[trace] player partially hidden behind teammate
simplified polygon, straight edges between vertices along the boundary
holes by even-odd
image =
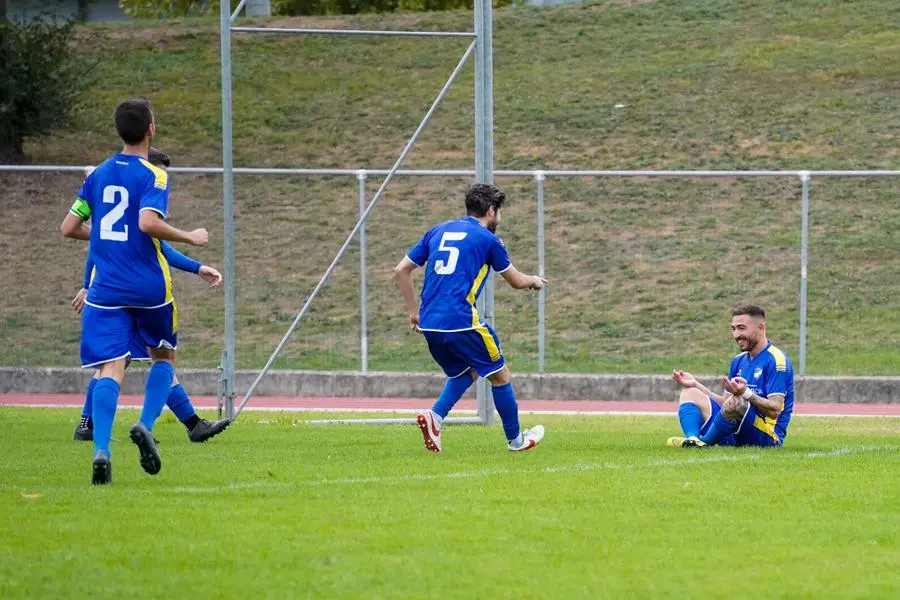
[[[669,438],[668,445],[678,447],[701,447],[715,445],[757,446],[764,447],[781,446],[785,440],[793,409],[794,397],[793,368],[785,353],[771,344],[767,337],[765,312],[760,306],[746,305],[732,309],[732,335],[742,352],[732,359],[728,377],[722,379],[725,394],[715,394],[701,384],[689,373],[679,370],[673,371],[673,379],[682,387],[678,416],[685,437]]]
[[[199,443],[205,442],[225,430],[230,424],[230,420],[223,419],[212,422],[198,416],[185,389],[179,383],[176,375],[166,404],[187,430],[189,441]],[[204,265],[181,253],[166,242],[161,242],[160,246],[164,257],[171,267],[198,275],[214,287],[218,286],[222,278],[220,273],[212,267]],[[93,390],[99,378],[98,370],[87,386],[85,400],[80,421],[74,432],[73,439],[77,441],[93,441]],[[94,272],[94,261],[89,251],[85,266],[84,285],[71,302],[76,314],[81,314]],[[148,151],[148,161],[159,168],[167,168],[170,164],[169,156],[164,152],[152,147]],[[145,347],[138,343],[132,346],[130,360],[139,361],[150,360],[150,356]]]
[[[163,240],[204,246],[209,242],[206,229],[183,231],[166,224],[169,189],[167,173],[147,160],[155,125],[149,102],[141,97],[122,101],[115,109],[114,118],[116,129],[124,144],[123,150],[105,161],[86,177],[75,204],[60,228],[65,236],[91,241],[90,251],[96,263],[96,275],[90,287],[82,317],[81,359],[84,367],[99,366],[100,376],[93,390],[94,455],[92,480],[95,485],[111,482],[110,440],[121,382],[134,340],[148,348],[153,362],[146,379],[144,403],[140,419],[130,430],[130,438],[139,447],[141,467],[148,473],[157,474],[161,468],[161,462],[151,431],[170,393],[174,377],[175,349],[177,345],[177,310],[174,303],[170,271],[159,244]],[[90,228],[83,223],[89,217],[96,226]]]
[[[541,277],[523,274],[512,266],[505,247],[494,233],[501,219],[501,210],[506,198],[504,193],[494,185],[478,183],[469,187],[464,198],[468,216],[437,225],[427,232],[394,269],[409,315],[410,327],[423,333],[433,357],[448,377],[442,393],[430,410],[420,413],[417,418],[427,450],[441,452],[441,426],[448,413],[478,377],[486,377],[491,381],[495,406],[500,416],[510,451],[523,451],[534,447],[543,439],[544,429],[540,424],[529,430],[520,431],[518,408],[499,340],[490,325],[482,322],[475,307],[476,300],[493,268],[515,289],[541,289],[547,282]],[[421,308],[417,306],[412,285],[412,272],[420,266],[425,270]]]

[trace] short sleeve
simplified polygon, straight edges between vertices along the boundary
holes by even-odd
[[[790,367],[783,368],[779,368],[774,360],[768,364],[765,385],[766,395],[770,396],[773,394],[781,394],[786,396],[788,391],[790,382],[792,378],[792,373]]]
[[[414,245],[406,255],[406,258],[415,264],[420,267],[424,267],[428,260],[429,256],[429,242],[432,235],[432,231],[429,231]]]
[[[85,221],[91,217],[92,211],[87,199],[90,198],[91,182],[90,175],[84,181],[76,199],[69,212]]]
[[[142,159],[141,163],[149,169],[149,173],[141,196],[140,207],[140,211],[148,210],[152,210],[159,213],[165,219],[167,215],[169,189],[168,174],[162,169]]]
[[[496,236],[492,236],[492,243],[488,259],[488,263],[495,272],[502,273],[507,270],[512,265],[506,249],[500,238]]]

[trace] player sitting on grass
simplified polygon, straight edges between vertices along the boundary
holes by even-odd
[[[547,282],[539,276],[523,274],[512,266],[505,247],[494,233],[501,219],[500,212],[506,198],[504,192],[494,185],[476,183],[468,188],[465,198],[467,216],[440,224],[429,230],[394,269],[408,312],[410,326],[424,335],[431,355],[448,377],[443,391],[431,409],[420,413],[417,418],[427,450],[441,452],[441,426],[448,413],[478,377],[487,377],[491,382],[495,406],[500,416],[510,451],[523,451],[534,447],[543,439],[544,429],[540,424],[529,430],[520,431],[517,402],[510,382],[511,376],[500,348],[499,339],[491,326],[481,321],[475,306],[476,300],[492,270],[499,272],[513,288],[540,290]],[[425,270],[421,309],[417,306],[412,285],[412,272],[420,266]]]
[[[681,387],[678,416],[685,437],[668,438],[668,445],[678,447],[703,447],[713,445],[758,446],[763,447],[782,446],[793,411],[794,393],[793,368],[785,353],[771,344],[767,337],[765,312],[760,306],[746,305],[732,309],[732,335],[742,352],[732,359],[728,377],[721,380],[726,393],[718,395],[699,383],[690,373],[678,370],[673,372],[673,378]]]
[[[202,228],[187,232],[167,224],[169,185],[167,173],[147,160],[151,140],[155,132],[154,118],[149,102],[144,98],[133,98],[119,103],[114,112],[115,127],[124,144],[123,150],[105,161],[86,177],[75,204],[61,225],[61,231],[68,237],[90,241],[90,252],[96,264],[96,275],[90,286],[82,316],[81,356],[83,367],[100,367],[100,376],[93,389],[94,457],[92,467],[92,484],[111,483],[110,441],[120,388],[127,360],[136,342],[148,348],[153,361],[146,379],[143,409],[139,420],[130,430],[130,438],[139,447],[141,467],[152,476],[161,470],[161,460],[151,431],[170,395],[175,373],[174,368],[178,323],[169,268],[160,247],[162,240],[206,246],[209,234]],[[84,223],[89,217],[96,226],[90,227]]]
[[[224,419],[213,422],[198,417],[188,395],[175,377],[166,405],[186,428],[190,442],[204,442],[225,430],[230,424],[230,420]],[[218,286],[222,278],[218,271],[211,267],[202,264],[179,252],[166,242],[160,242],[160,248],[170,266],[180,270],[197,274],[214,287]],[[80,420],[72,438],[77,441],[93,441],[93,422],[91,417],[93,408],[93,390],[99,378],[99,370],[94,375],[87,387],[85,401]],[[76,314],[81,314],[94,271],[94,262],[89,252],[85,267],[85,276],[83,288],[78,292],[72,302]],[[170,166],[170,159],[166,153],[152,147],[148,151],[148,159],[151,164],[163,168]],[[130,361],[137,361],[151,360],[145,347],[136,343],[131,351]]]

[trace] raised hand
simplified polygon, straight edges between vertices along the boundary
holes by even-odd
[[[672,379],[682,387],[687,389],[696,387],[698,383],[693,375],[688,372],[677,370],[673,370]]]

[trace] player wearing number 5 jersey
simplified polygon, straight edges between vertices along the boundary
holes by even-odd
[[[111,472],[109,443],[120,387],[133,343],[141,344],[149,349],[153,362],[147,377],[144,403],[140,420],[130,431],[131,440],[139,447],[141,465],[150,475],[159,472],[161,463],[151,432],[169,394],[174,377],[174,364],[178,321],[169,268],[160,246],[161,240],[181,242],[203,247],[209,240],[205,228],[187,232],[173,227],[164,222],[168,211],[169,183],[166,171],[148,162],[148,151],[156,128],[150,103],[144,98],[133,98],[122,102],[115,109],[114,118],[116,129],[124,144],[123,150],[105,161],[86,177],[76,201],[60,228],[65,236],[90,240],[90,250],[97,272],[88,294],[82,316],[81,358],[84,367],[99,366],[99,378],[93,390],[94,443],[93,484],[103,484],[111,482]],[[90,227],[84,223],[89,217],[92,223]]]
[[[439,453],[442,448],[440,433],[443,420],[455,404],[478,377],[486,377],[491,381],[494,401],[504,427],[510,451],[519,451],[531,449],[541,441],[545,430],[539,425],[525,432],[520,431],[517,405],[498,337],[491,326],[481,321],[475,304],[492,270],[502,275],[511,286],[518,289],[541,289],[547,281],[540,277],[525,275],[512,266],[505,247],[495,234],[506,195],[496,186],[478,183],[469,187],[465,201],[468,216],[438,225],[427,232],[394,269],[409,314],[410,326],[423,333],[433,357],[448,377],[443,391],[431,410],[420,413],[417,418],[427,449]],[[416,302],[412,286],[411,272],[422,267],[425,272],[420,308]]]

